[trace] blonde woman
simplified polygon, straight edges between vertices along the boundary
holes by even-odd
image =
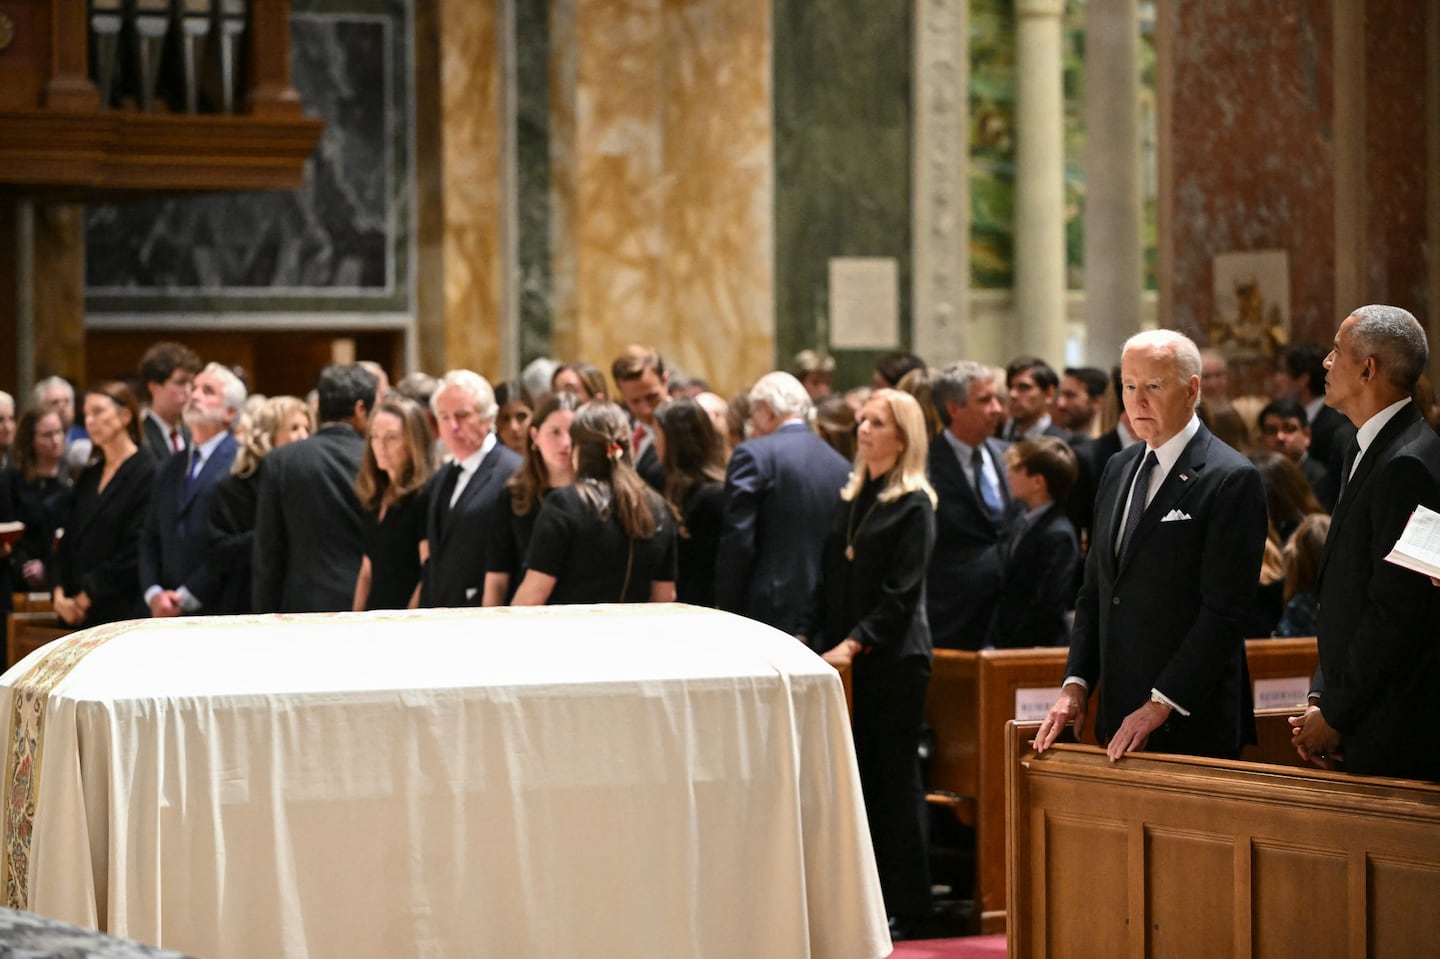
[[[263,459],[274,449],[307,438],[315,428],[309,406],[300,398],[276,395],[249,411],[250,423],[245,431],[230,475],[219,482],[214,493],[209,517],[211,548],[224,583],[221,597],[212,611],[217,614],[249,613],[251,607],[251,586],[257,500]]]
[[[410,400],[398,397],[382,400],[369,418],[368,441],[354,491],[366,513],[364,550],[353,599],[353,610],[418,608],[422,568],[430,555],[426,529],[429,499],[424,488],[433,471],[431,456],[433,438],[422,408]]]
[[[898,935],[913,937],[926,928],[932,908],[926,849],[925,799],[918,756],[925,693],[930,674],[932,644],[925,603],[926,571],[935,540],[935,494],[926,477],[928,435],[924,416],[915,397],[895,389],[873,391],[859,413],[854,471],[840,495],[841,501],[824,553],[815,613],[814,645],[833,666],[852,666],[854,742],[884,899]]]

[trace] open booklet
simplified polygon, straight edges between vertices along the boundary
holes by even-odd
[[[1391,563],[1431,577],[1440,577],[1440,514],[1422,505],[1417,505],[1400,538],[1385,559]]]

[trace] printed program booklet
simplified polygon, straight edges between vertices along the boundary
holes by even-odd
[[[1385,559],[1391,563],[1431,577],[1440,577],[1440,514],[1422,505],[1417,505],[1400,538]]]

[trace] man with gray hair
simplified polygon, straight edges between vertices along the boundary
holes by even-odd
[[[445,373],[430,401],[441,437],[454,460],[436,472],[427,489],[429,500],[426,531],[431,553],[422,578],[421,607],[457,607],[482,603],[488,546],[491,540],[490,523],[508,521],[507,481],[521,465],[522,457],[498,442],[492,427],[497,410],[493,388],[484,377],[464,369]]]
[[[1339,496],[1318,569],[1318,625],[1319,661],[1307,710],[1291,720],[1294,742],[1301,756],[1327,768],[1339,763],[1351,773],[1440,780],[1440,721],[1431,703],[1440,681],[1440,655],[1435,628],[1440,619],[1440,595],[1423,575],[1384,561],[1418,504],[1440,512],[1440,442],[1412,401],[1413,390],[1429,359],[1425,331],[1410,313],[1397,307],[1373,305],[1359,308],[1342,322],[1326,360],[1325,403],[1344,414],[1359,430],[1344,455]]]
[[[993,437],[1004,411],[998,399],[995,372],[977,362],[959,361],[939,371],[932,383],[932,400],[944,429],[929,445],[928,475],[938,497],[936,542],[927,577],[927,609],[935,647],[977,650],[983,644],[1002,585],[1003,564],[998,549],[1013,508],[1003,456],[1008,444]]]
[[[717,606],[794,634],[801,628],[818,581],[822,549],[840,500],[839,493],[848,477],[850,465],[805,423],[811,402],[806,390],[792,374],[777,371],[764,375],[749,392],[752,438],[736,447],[727,468],[725,505],[715,570]]]
[[[1134,433],[1143,440],[1110,458],[1100,478],[1091,545],[1077,602],[1064,686],[1037,733],[1036,750],[1044,752],[1071,721],[1081,733],[1089,697],[1098,685],[1097,733],[1113,762],[1136,749],[1237,759],[1244,744],[1256,742],[1243,624],[1256,592],[1267,534],[1266,496],[1259,474],[1249,460],[1219,440],[1200,421],[1195,411],[1200,394],[1201,358],[1195,343],[1178,332],[1162,329],[1136,334],[1125,343],[1121,360],[1123,401]]]
[[[243,384],[227,367],[211,362],[196,375],[182,414],[192,441],[188,449],[170,454],[159,466],[139,544],[139,585],[152,616],[167,617],[197,613],[232,613],[246,608],[248,597],[234,594],[244,583],[227,582],[213,563],[209,542],[209,516],[211,500],[218,483],[229,474],[240,445],[231,434],[247,395]]]

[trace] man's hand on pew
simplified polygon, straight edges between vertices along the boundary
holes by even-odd
[[[1292,742],[1301,758],[1320,768],[1335,769],[1335,760],[1341,758],[1338,754],[1340,743],[1339,735],[1324,718],[1319,705],[1308,705],[1304,713],[1288,718],[1292,729]]]
[[[1070,683],[1063,687],[1060,696],[1048,712],[1032,745],[1037,753],[1042,753],[1054,744],[1066,725],[1073,722],[1075,735],[1078,740],[1083,731],[1088,701],[1088,689],[1077,683]]]
[[[1173,710],[1169,705],[1151,699],[1127,716],[1107,745],[1107,756],[1113,762],[1117,761],[1129,752],[1143,750],[1148,742],[1148,736],[1166,722]]]

